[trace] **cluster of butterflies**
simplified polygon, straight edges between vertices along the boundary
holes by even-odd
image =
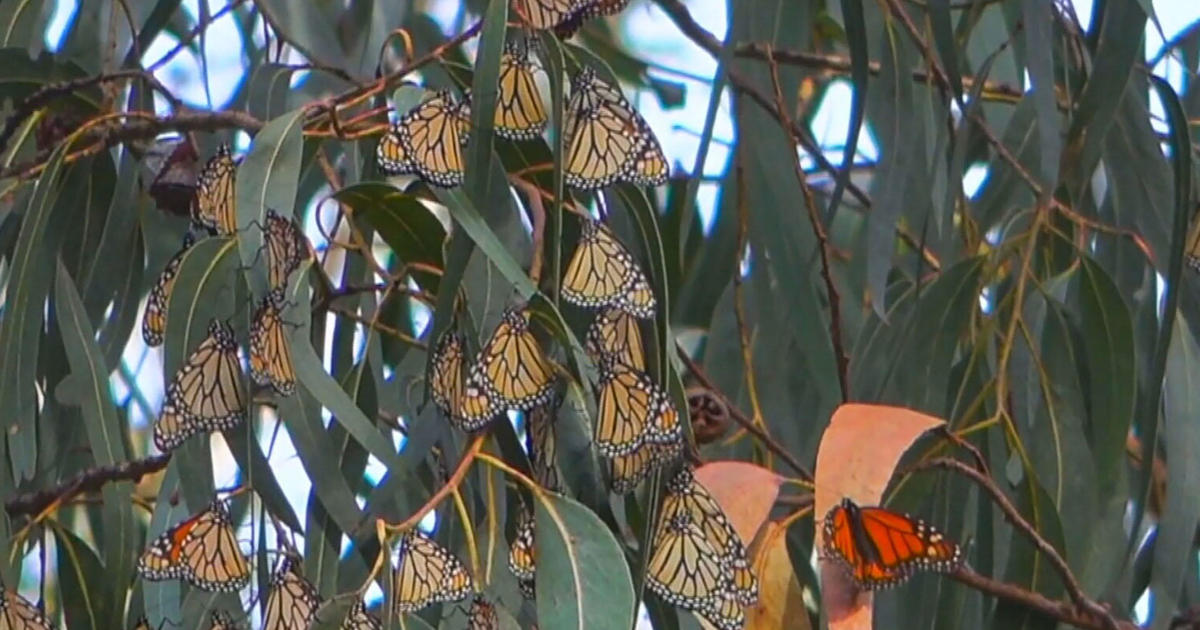
[[[600,310],[587,333],[585,348],[599,369],[595,444],[607,463],[611,488],[621,494],[630,492],[651,472],[675,460],[681,451],[683,430],[679,414],[667,392],[646,373],[646,362],[638,318],[652,318],[657,300],[638,263],[605,224],[583,218],[580,241],[567,266],[562,285],[563,298],[577,305]],[[531,327],[531,312],[525,307],[509,307],[474,359],[468,362],[465,337],[453,327],[445,331],[434,346],[429,379],[432,399],[455,427],[468,432],[479,431],[511,409],[552,417],[557,409],[556,373]]]
[[[238,592],[250,582],[250,564],[237,543],[232,518],[225,501],[215,498],[207,508],[170,528],[150,543],[140,558],[137,567],[138,574],[147,581],[181,580],[199,589],[212,592]],[[458,601],[475,592],[474,582],[462,562],[452,553],[416,529],[402,535],[397,551],[398,563],[392,570],[392,609],[397,614],[414,612],[436,603]],[[314,619],[322,601],[315,587],[301,574],[298,556],[285,555],[270,580],[263,630],[284,630],[307,628]],[[341,625],[342,630],[379,630],[382,622],[368,611],[363,601],[358,599]],[[472,629],[493,630],[498,627],[494,606],[477,594],[469,614]],[[213,628],[233,628],[223,612],[214,615]]]
[[[564,177],[568,185],[581,190],[595,190],[622,181],[644,186],[657,186],[666,182],[669,168],[664,153],[651,128],[617,88],[599,77],[593,68],[584,67],[572,78],[564,134]],[[401,116],[377,145],[377,163],[384,174],[415,174],[431,184],[443,187],[460,186],[465,176],[463,148],[470,136],[470,96],[457,102],[447,89],[430,93],[425,100]],[[496,135],[511,140],[530,140],[540,137],[548,122],[547,112],[533,75],[537,67],[533,53],[536,39],[507,40],[501,60],[494,124]],[[613,5],[619,3],[584,3],[583,14],[600,5]],[[527,0],[540,7],[540,0]]]
[[[212,320],[206,338],[194,349],[168,385],[162,412],[154,427],[154,442],[162,452],[172,451],[193,434],[230,429],[244,419],[245,407],[241,363],[238,357],[238,344],[232,328],[224,322]],[[251,378],[260,385],[269,386],[281,396],[291,395],[295,388],[295,374],[282,314],[286,301],[285,293],[290,274],[311,256],[309,242],[295,222],[273,210],[268,210],[262,230],[267,266],[268,292],[258,304],[252,318],[249,337],[249,362]],[[192,227],[211,236],[237,238],[238,232],[235,205],[236,165],[228,147],[223,144],[200,172],[191,206]],[[184,259],[195,239],[190,229],[184,238],[183,247],[168,262],[151,291],[143,317],[142,337],[148,346],[162,345],[166,328],[168,301]]]

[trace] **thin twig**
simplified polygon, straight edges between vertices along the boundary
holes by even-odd
[[[697,23],[681,0],[655,0],[659,7],[668,15],[683,34],[715,58],[720,56],[724,44]],[[734,68],[730,67],[727,71],[727,76],[733,88],[748,95],[762,108],[778,120],[782,120],[780,113],[768,97],[752,85],[750,81]],[[794,136],[810,156],[822,170],[835,178],[839,171],[824,155],[821,149],[804,128],[793,123],[792,130]],[[913,249],[920,252],[930,266],[936,271],[941,269],[940,260],[901,225],[895,228],[903,241]],[[868,211],[872,205],[870,198],[854,182],[848,182],[846,189]]]
[[[840,296],[831,275],[828,235],[821,219],[812,190],[803,174],[803,170],[797,152],[791,151],[794,161],[794,171],[805,201],[808,217],[817,242],[821,265],[820,273],[826,288],[830,309],[830,336],[834,352],[840,389],[843,403],[849,399],[848,371],[849,359],[842,341]],[[781,83],[778,72],[778,65],[771,60],[769,67],[777,108],[782,118],[782,126],[786,132],[794,127],[783,98]]]
[[[241,4],[243,0],[234,0],[211,15],[207,21],[201,21],[197,23],[189,33],[179,40],[176,46],[171,49],[158,60],[147,68],[147,71],[153,73],[172,59],[180,52],[189,46],[194,39],[204,30],[213,23]]]
[[[546,220],[546,214],[539,188],[527,180],[515,177],[510,179],[510,183],[525,194],[527,201],[526,206],[529,211],[532,228],[532,248],[529,275],[535,286],[539,284],[543,265],[544,243]]]
[[[160,454],[143,459],[123,462],[110,466],[102,466],[82,471],[70,479],[53,488],[17,495],[4,504],[5,509],[10,516],[39,514],[55,503],[61,504],[80,494],[97,491],[110,482],[127,481],[137,482],[145,475],[164,469],[170,460],[170,454]]]
[[[475,459],[480,453],[486,435],[485,431],[475,436],[464,453],[457,466],[444,484],[415,512],[407,519],[396,525],[386,525],[386,530],[403,532],[413,528],[419,522],[444,499],[452,493],[462,482]],[[470,524],[464,522],[463,527],[468,527]]]
[[[985,477],[980,471],[955,459],[942,457],[933,459],[913,466],[911,470],[940,468],[956,472],[971,479],[988,493],[995,504],[1000,507],[1009,522],[1024,535],[1049,562],[1051,566],[1060,577],[1068,594],[1078,611],[1086,616],[1095,617],[1097,621],[1104,621],[1106,625],[1096,626],[1088,623],[1088,627],[1101,627],[1110,628],[1118,626],[1116,620],[1100,605],[1085,594],[1066,562],[1050,542],[1044,539],[1029,522],[1025,520],[1001,489],[989,477]]]
[[[677,354],[687,367],[690,373],[713,394],[719,397],[728,409],[732,418],[749,433],[764,444],[768,449],[786,463],[806,481],[812,481],[812,474],[790,453],[781,445],[759,427],[739,409],[729,399],[708,377],[704,371],[680,345],[676,344],[676,350]]]

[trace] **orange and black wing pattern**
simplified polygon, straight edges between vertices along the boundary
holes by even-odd
[[[223,501],[216,499],[203,511],[174,526],[152,541],[138,562],[138,573],[147,580],[156,581],[174,579],[184,580],[205,591],[229,592],[239,590],[248,583],[250,575],[248,561],[239,548],[228,509]]]
[[[828,512],[824,522],[825,551],[841,563],[858,586],[865,590],[883,589],[900,584],[918,570],[938,572],[953,572],[963,563],[961,548],[932,526],[917,518],[879,507],[860,507],[847,498]]]
[[[53,626],[40,609],[25,599],[13,590],[7,590],[4,585],[0,582],[0,630],[52,630]]]

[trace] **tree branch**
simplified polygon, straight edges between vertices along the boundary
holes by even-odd
[[[170,454],[160,454],[143,459],[124,462],[110,466],[97,467],[80,472],[72,478],[53,488],[17,495],[4,504],[5,509],[10,516],[39,514],[56,503],[62,503],[80,494],[98,491],[109,482],[128,481],[137,482],[145,475],[157,472],[166,467],[170,460]]]

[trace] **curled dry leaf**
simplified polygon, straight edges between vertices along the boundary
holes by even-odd
[[[862,505],[875,505],[879,503],[900,459],[918,438],[931,429],[944,424],[939,418],[901,407],[863,404],[844,404],[835,411],[823,435],[817,455],[814,506],[815,543],[818,549],[824,549],[822,522],[826,513],[845,496]],[[831,630],[871,629],[872,625],[870,593],[860,593],[833,559],[826,558],[822,552],[820,566],[824,604],[829,616]]]
[[[804,603],[803,590],[791,564],[786,544],[786,528],[769,521],[763,528],[752,559],[752,565],[759,580],[759,599],[757,604],[748,608],[745,630],[772,630],[780,628],[790,628],[798,630],[810,630],[809,616]]]
[[[695,479],[705,487],[722,508],[745,545],[749,548],[762,524],[767,520],[770,510],[778,495],[781,479],[777,474],[759,466],[741,461],[717,461],[702,466],[695,471]]]

